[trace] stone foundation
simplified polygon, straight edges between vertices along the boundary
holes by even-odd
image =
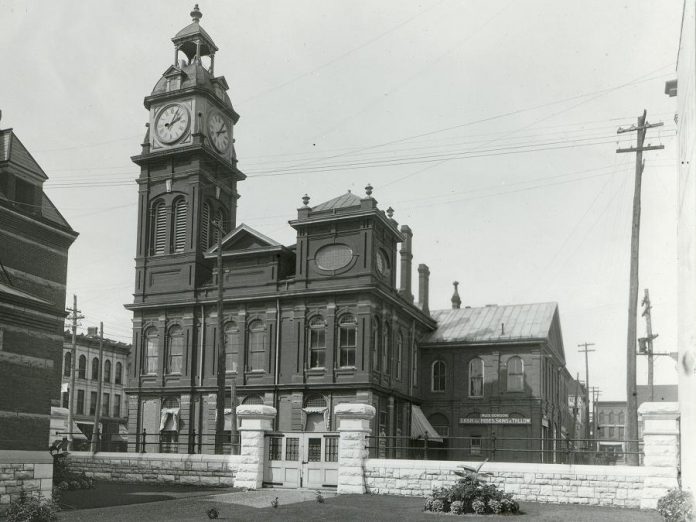
[[[52,498],[53,458],[45,451],[38,452],[28,451],[0,451],[0,513],[2,513],[10,502],[19,496],[20,492],[23,490],[31,494],[40,494],[46,498]]]
[[[241,457],[230,455],[142,453],[144,454],[71,452],[68,458],[68,469],[72,472],[79,473],[84,472],[87,476],[100,480],[114,482],[150,482],[210,486],[235,486],[235,478],[240,465]]]

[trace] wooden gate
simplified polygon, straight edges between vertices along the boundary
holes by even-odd
[[[295,432],[266,434],[266,441],[264,476],[264,485],[271,487],[294,488],[309,488],[316,489],[337,487],[338,471],[338,434],[331,432],[324,433],[318,432],[305,433]]]

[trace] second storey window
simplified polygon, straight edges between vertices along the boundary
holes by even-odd
[[[85,355],[80,355],[78,362],[78,377],[82,379],[86,379],[86,359]]]
[[[142,367],[142,374],[156,374],[158,367],[158,334],[156,328],[151,328],[146,331],[144,339],[144,343]]]
[[[111,361],[107,359],[104,363],[104,382],[108,383],[111,382]]]
[[[70,376],[71,374],[71,367],[72,361],[71,352],[66,352],[64,356],[63,375],[66,376]]]
[[[167,373],[182,373],[184,345],[184,337],[182,328],[178,326],[174,326],[169,329],[167,354]]]
[[[92,361],[91,370],[91,379],[94,380],[98,380],[99,378],[99,359],[95,357]]]
[[[483,397],[483,360],[479,358],[475,358],[469,362],[469,397]]]
[[[248,339],[249,353],[249,371],[263,371],[265,364],[265,349],[266,341],[265,328],[261,320],[257,320],[249,323],[249,335]]]
[[[151,224],[151,254],[156,255],[165,253],[165,249],[167,236],[166,223],[166,209],[163,201],[159,201],[153,205],[152,209]]]
[[[523,361],[519,356],[514,356],[507,361],[507,391],[514,392],[520,392],[524,390],[524,370]]]
[[[355,318],[352,314],[345,314],[340,318],[338,323],[339,353],[339,363],[341,367],[355,367],[356,361],[356,338],[357,322]]]
[[[114,384],[122,384],[122,364],[121,362],[117,362],[115,368]]]
[[[432,376],[431,383],[432,381],[431,390],[434,392],[444,392],[446,385],[446,365],[444,361],[435,361],[432,366]]]
[[[379,370],[380,354],[380,330],[379,319],[376,317],[374,317],[372,327],[371,343],[370,347],[372,363],[372,370]]]
[[[232,321],[227,323],[224,330],[225,338],[225,344],[226,372],[238,372],[239,349],[241,344],[240,333],[239,329],[236,323]]]
[[[309,341],[310,363],[310,368],[323,368],[325,364],[325,358],[326,338],[325,323],[323,317],[319,316],[315,316],[310,320],[309,327]]]
[[[85,411],[85,407],[84,403],[85,397],[85,391],[83,390],[77,390],[77,407],[75,413],[82,415]]]
[[[390,329],[391,327],[389,323],[385,323],[384,327],[384,331],[382,351],[382,361],[381,366],[384,373],[388,375],[391,373],[392,356],[391,351],[392,347],[391,344],[391,340]]]

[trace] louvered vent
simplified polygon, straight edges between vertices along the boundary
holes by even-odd
[[[159,204],[155,207],[154,218],[153,243],[153,247],[152,249],[154,254],[164,254],[166,241],[166,213],[164,204]]]
[[[203,249],[207,249],[209,245],[210,212],[210,207],[207,203],[202,207],[202,212],[200,228],[200,247]]]
[[[177,202],[174,212],[174,252],[183,252],[186,244],[186,235],[187,229],[186,225],[187,209],[187,202],[182,199]]]

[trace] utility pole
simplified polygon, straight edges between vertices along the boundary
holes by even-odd
[[[601,393],[600,389],[597,387],[590,388],[592,399],[592,437],[596,442],[599,438],[598,430],[597,409],[597,403],[599,396]],[[598,443],[595,444],[595,449],[598,449]]]
[[[68,319],[72,321],[72,326],[71,367],[71,373],[69,394],[68,417],[68,449],[73,450],[73,413],[74,409],[75,382],[76,378],[75,374],[76,368],[76,339],[77,321],[83,317],[77,307],[77,296],[73,295],[73,308],[67,308],[69,315]]]
[[[218,234],[217,257],[218,290],[217,301],[217,340],[218,348],[217,381],[216,424],[215,449],[217,454],[222,454],[224,446],[224,413],[226,374],[226,355],[224,334],[223,299],[223,287],[224,277],[222,257],[222,241],[224,234],[223,223],[218,221],[213,222]],[[231,387],[231,432],[232,454],[236,453],[235,443],[237,438],[236,401],[236,378],[233,376]]]
[[[586,391],[587,409],[587,414],[589,419],[589,381],[589,372],[588,353],[596,351],[593,349],[589,349],[589,346],[594,346],[594,343],[584,342],[586,343],[578,344],[579,349],[581,346],[583,349],[578,351],[585,354],[586,379],[585,380]],[[589,435],[589,433],[589,422],[587,431]]]
[[[101,435],[99,427],[102,404],[103,382],[103,322],[100,322],[99,353],[98,379],[97,390],[97,404],[95,409],[94,422],[94,428],[92,433],[91,448],[91,453],[96,453],[98,449],[98,443]]]
[[[649,289],[644,289],[644,297],[641,304],[644,308],[642,315],[646,321],[646,329],[647,337],[639,339],[639,353],[642,354],[647,355],[648,361],[648,384],[650,392],[650,402],[654,402],[654,359],[653,340],[658,337],[658,334],[653,334],[651,320],[651,306],[649,294]]]
[[[616,149],[617,153],[636,152],[636,167],[633,204],[633,212],[631,240],[630,274],[628,320],[627,349],[627,377],[626,381],[627,397],[627,413],[625,435],[627,458],[627,465],[639,465],[637,438],[638,440],[638,426],[636,380],[636,332],[638,291],[639,259],[640,218],[641,208],[641,186],[644,163],[642,156],[643,151],[663,149],[663,145],[644,145],[647,129],[662,126],[662,122],[651,124],[647,122],[647,113],[644,109],[643,114],[637,119],[637,125],[633,125],[629,128],[618,128],[617,133],[637,132],[637,141],[635,147]]]

